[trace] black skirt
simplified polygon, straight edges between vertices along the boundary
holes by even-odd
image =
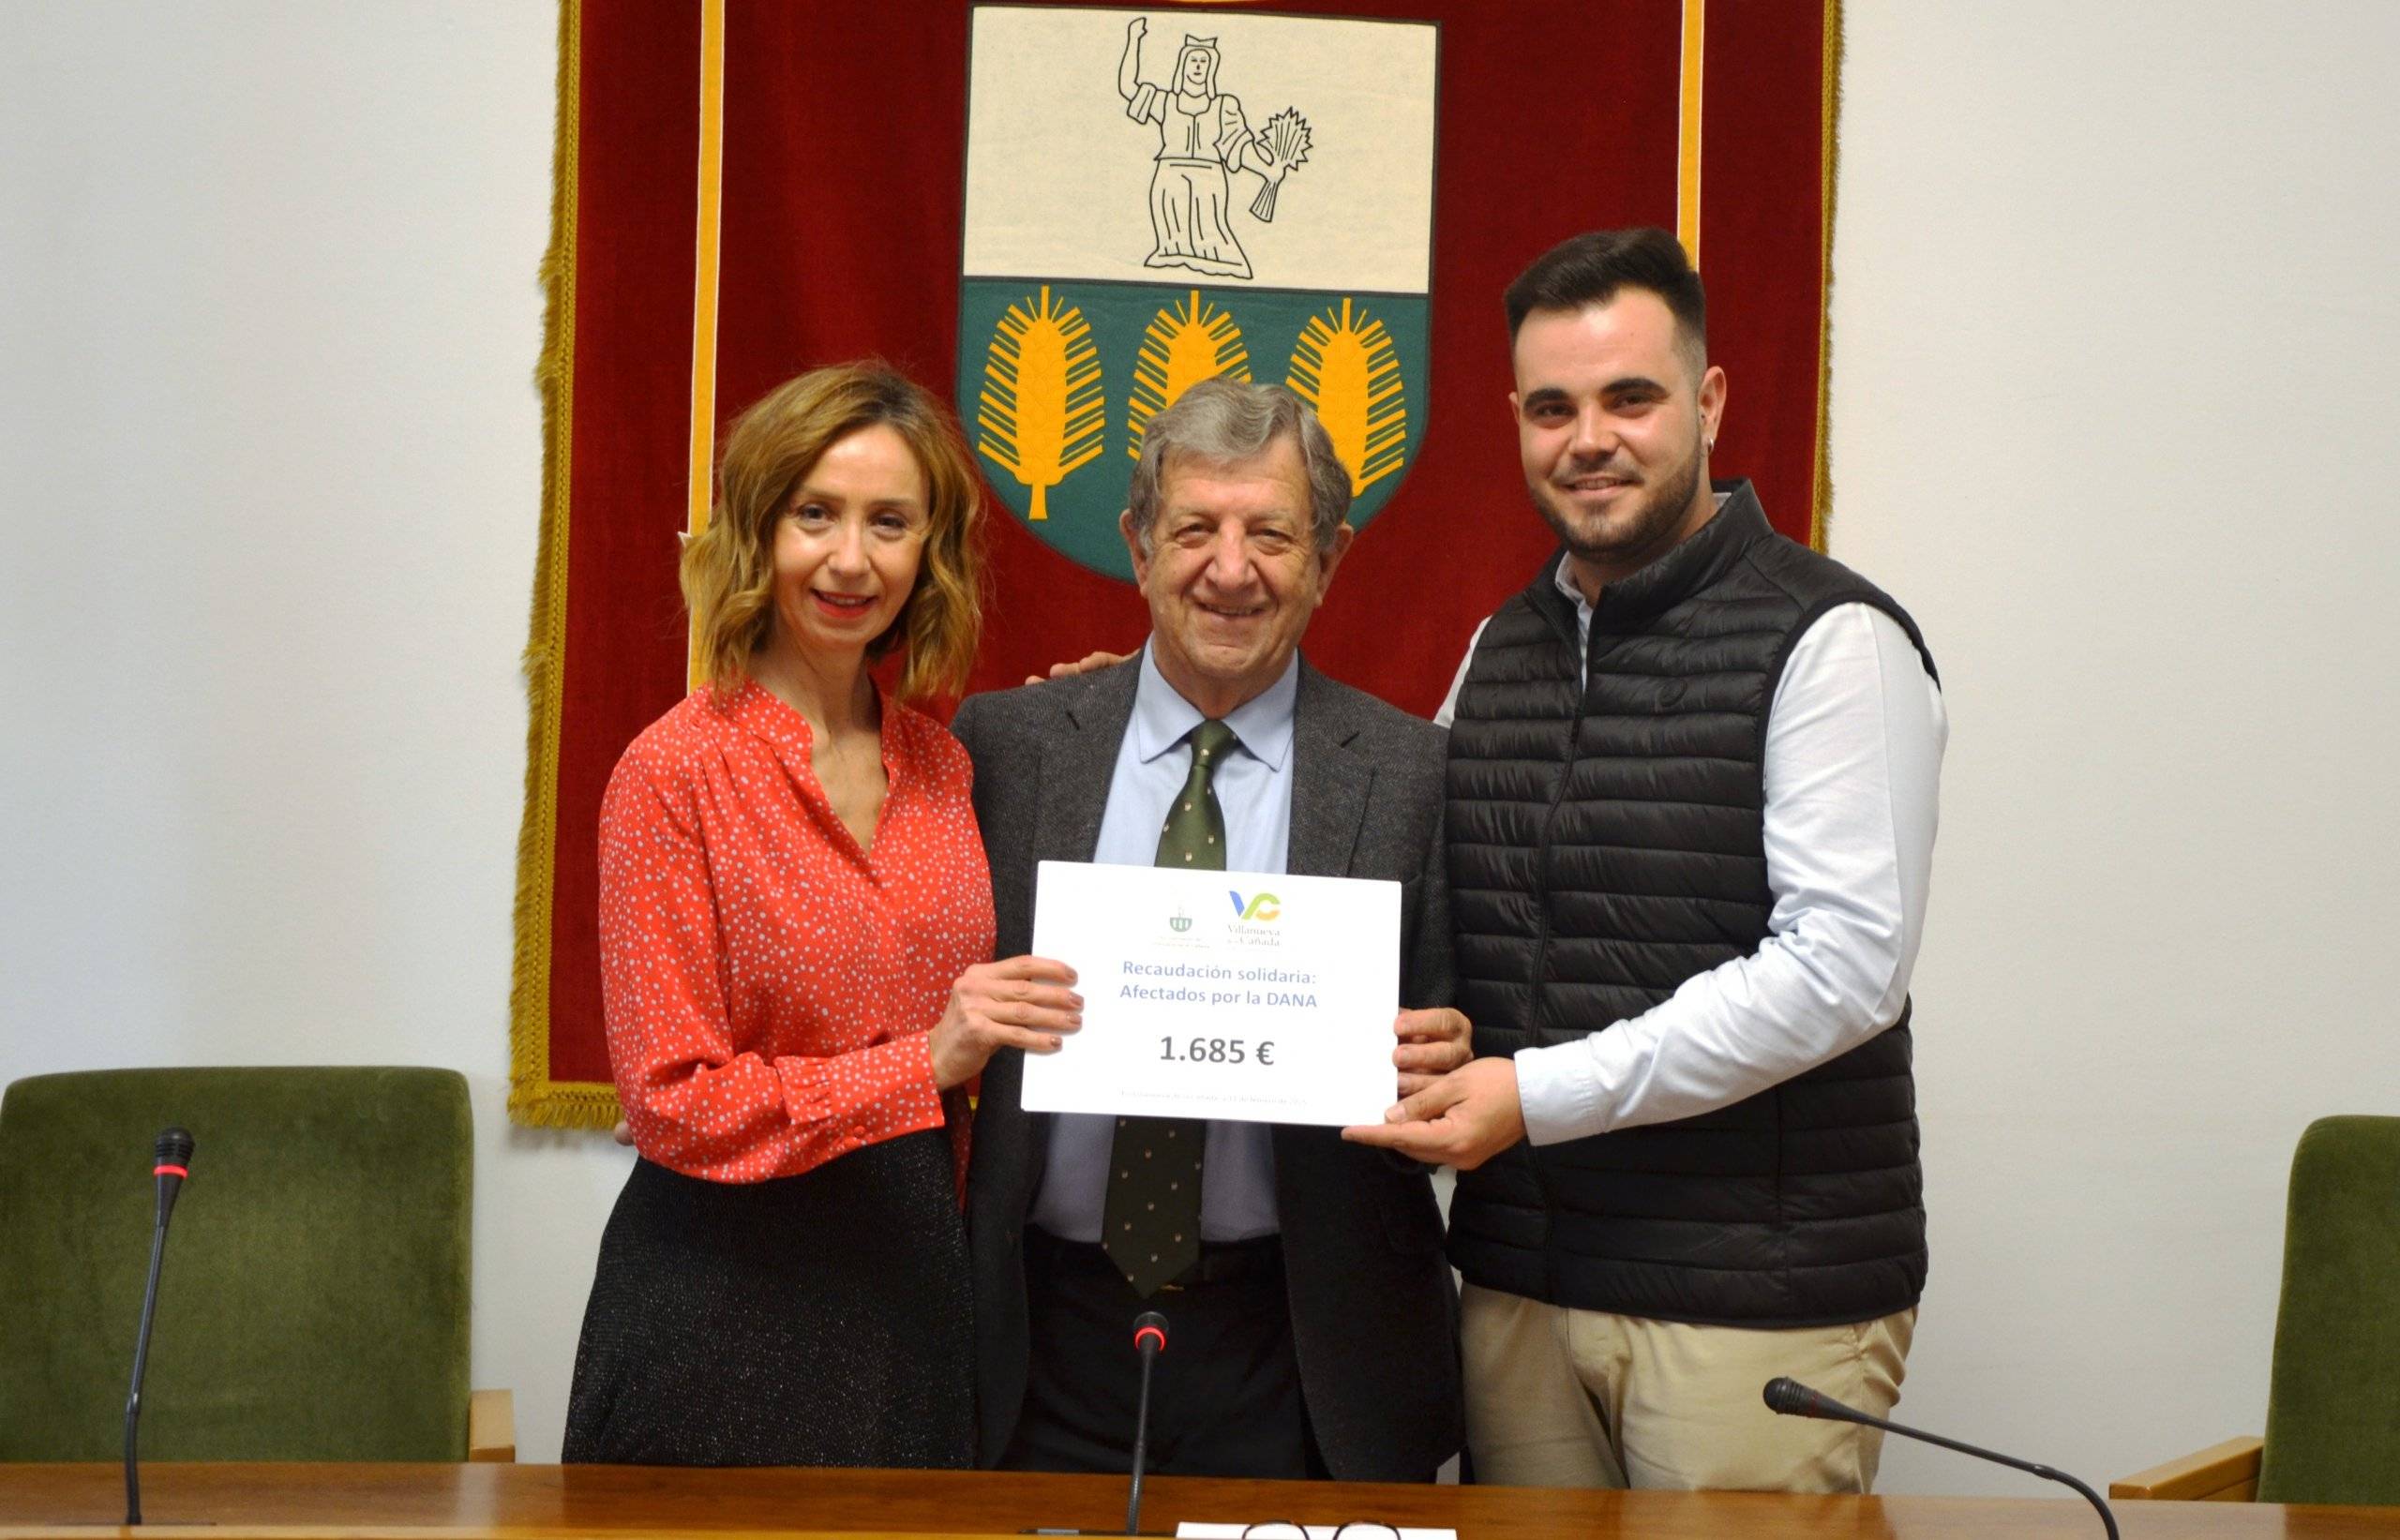
[[[723,1184],[685,1176],[643,1159],[636,1165],[606,1228],[575,1367],[562,1458],[568,1463],[967,1467],[973,1450],[969,1268],[947,1134],[929,1129],[856,1150],[801,1175],[756,1184]]]

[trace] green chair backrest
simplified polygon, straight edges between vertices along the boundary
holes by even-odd
[[[16,1081],[0,1099],[0,1459],[112,1460],[122,1457],[123,1416],[154,1226],[153,1141],[162,1128],[182,1125],[197,1147],[170,1230],[143,1397],[140,1445],[144,1460],[457,1460],[465,1455],[469,1378],[472,1133],[465,1082],[457,1071],[401,1068],[147,1069],[51,1075]]]
[[[2302,1134],[2292,1165],[2282,1284],[2258,1498],[2277,1503],[2400,1504],[2400,1116],[2336,1116],[2315,1121]]]

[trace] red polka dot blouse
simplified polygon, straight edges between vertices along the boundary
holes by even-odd
[[[698,689],[638,736],[618,763],[605,795],[600,822],[599,934],[608,1040],[614,1078],[638,1150],[649,1159],[692,1176],[747,1183],[802,1173],[866,1144],[948,1124],[962,1177],[968,1141],[963,1114],[948,1119],[932,1074],[928,1037],[960,972],[991,957],[995,921],[984,852],[970,804],[971,767],[963,748],[932,719],[887,698],[879,740],[889,785],[871,848],[863,850],[834,813],[810,765],[811,729],[799,712],[751,680],[724,704]]]

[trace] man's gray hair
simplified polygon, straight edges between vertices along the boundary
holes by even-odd
[[[1153,549],[1153,532],[1168,458],[1178,454],[1219,467],[1249,460],[1268,451],[1277,438],[1289,435],[1297,444],[1310,487],[1312,544],[1319,553],[1329,549],[1353,501],[1352,482],[1316,413],[1287,388],[1215,377],[1192,384],[1169,407],[1152,417],[1147,426],[1128,494],[1132,531],[1144,553]]]

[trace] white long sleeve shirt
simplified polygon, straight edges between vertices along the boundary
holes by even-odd
[[[1942,695],[1900,625],[1878,608],[1858,603],[1829,609],[1794,644],[1772,703],[1764,751],[1763,845],[1771,896],[1770,933],[1754,952],[1693,977],[1656,1008],[1570,1043],[1520,1052],[1514,1060],[1528,1138],[1538,1145],[1697,1115],[1748,1098],[1859,1045],[1898,1019],[1921,941],[1938,815],[1938,782],[1948,728]],[[1479,626],[1435,721],[1447,726],[1482,631]],[[1592,609],[1560,565],[1560,587],[1575,600],[1585,657]]]

